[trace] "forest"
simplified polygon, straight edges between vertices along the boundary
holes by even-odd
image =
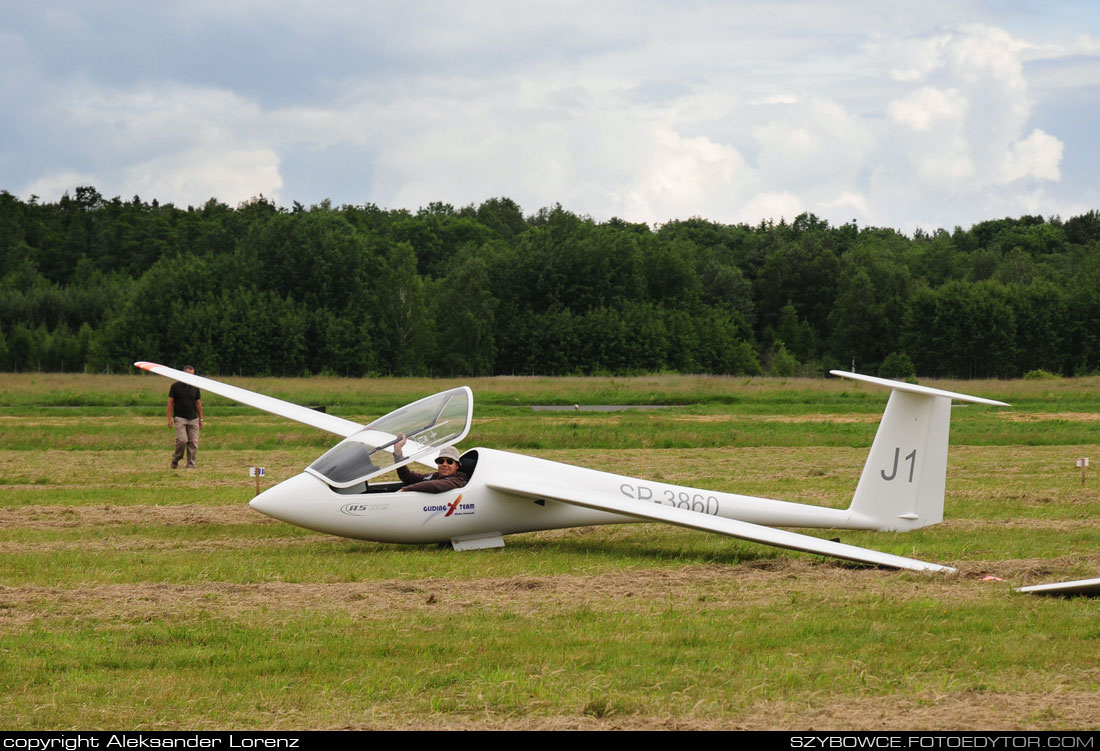
[[[599,222],[556,205],[528,215],[512,200],[502,197],[463,207],[435,202],[414,212],[361,205],[280,206],[261,196],[233,208],[214,199],[197,208],[105,197],[88,185],[50,204],[0,191],[0,371],[126,372],[135,359],[194,366],[208,375],[502,375],[631,374],[649,372],[813,376],[835,367],[882,375],[973,378],[1100,373],[1100,212],[1070,218],[1025,216],[907,235],[893,229],[831,224],[811,214],[752,226],[690,218],[653,227],[614,219]]]

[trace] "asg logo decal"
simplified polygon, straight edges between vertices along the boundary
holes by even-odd
[[[455,516],[471,515],[475,513],[475,504],[471,502],[467,503],[462,503],[462,496],[460,493],[453,502],[445,504],[427,505],[423,506],[423,512],[431,514],[425,520],[425,524],[429,521],[441,515],[445,518]]]
[[[339,510],[346,515],[360,516],[379,511],[386,511],[389,507],[389,503],[358,503],[354,504],[346,504]]]

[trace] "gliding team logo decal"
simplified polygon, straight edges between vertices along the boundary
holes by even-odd
[[[430,514],[424,521],[424,525],[442,514],[443,518],[454,516],[472,515],[476,511],[474,502],[462,503],[462,494],[459,494],[452,502],[445,504],[435,504],[423,506],[423,512]]]

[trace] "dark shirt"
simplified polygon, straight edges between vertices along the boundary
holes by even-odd
[[[170,388],[169,396],[173,401],[173,416],[190,420],[199,418],[197,403],[201,398],[200,390],[196,387],[180,382],[174,382]]]
[[[406,466],[402,466],[397,469],[398,475],[405,484],[406,490],[419,492],[438,493],[457,488],[464,487],[468,481],[468,475],[460,470],[451,476],[446,478],[441,477],[437,471],[426,475],[415,472]],[[395,457],[398,462],[402,459]]]

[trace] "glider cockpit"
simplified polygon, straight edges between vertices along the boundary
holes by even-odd
[[[473,404],[472,393],[468,387],[460,387],[433,395],[407,405],[372,422],[331,449],[304,470],[322,481],[339,494],[352,494],[371,492],[385,492],[396,489],[389,483],[372,487],[369,481],[413,461],[430,466],[441,448],[461,441],[469,431]],[[394,462],[393,448],[399,433],[408,438],[401,460]]]

